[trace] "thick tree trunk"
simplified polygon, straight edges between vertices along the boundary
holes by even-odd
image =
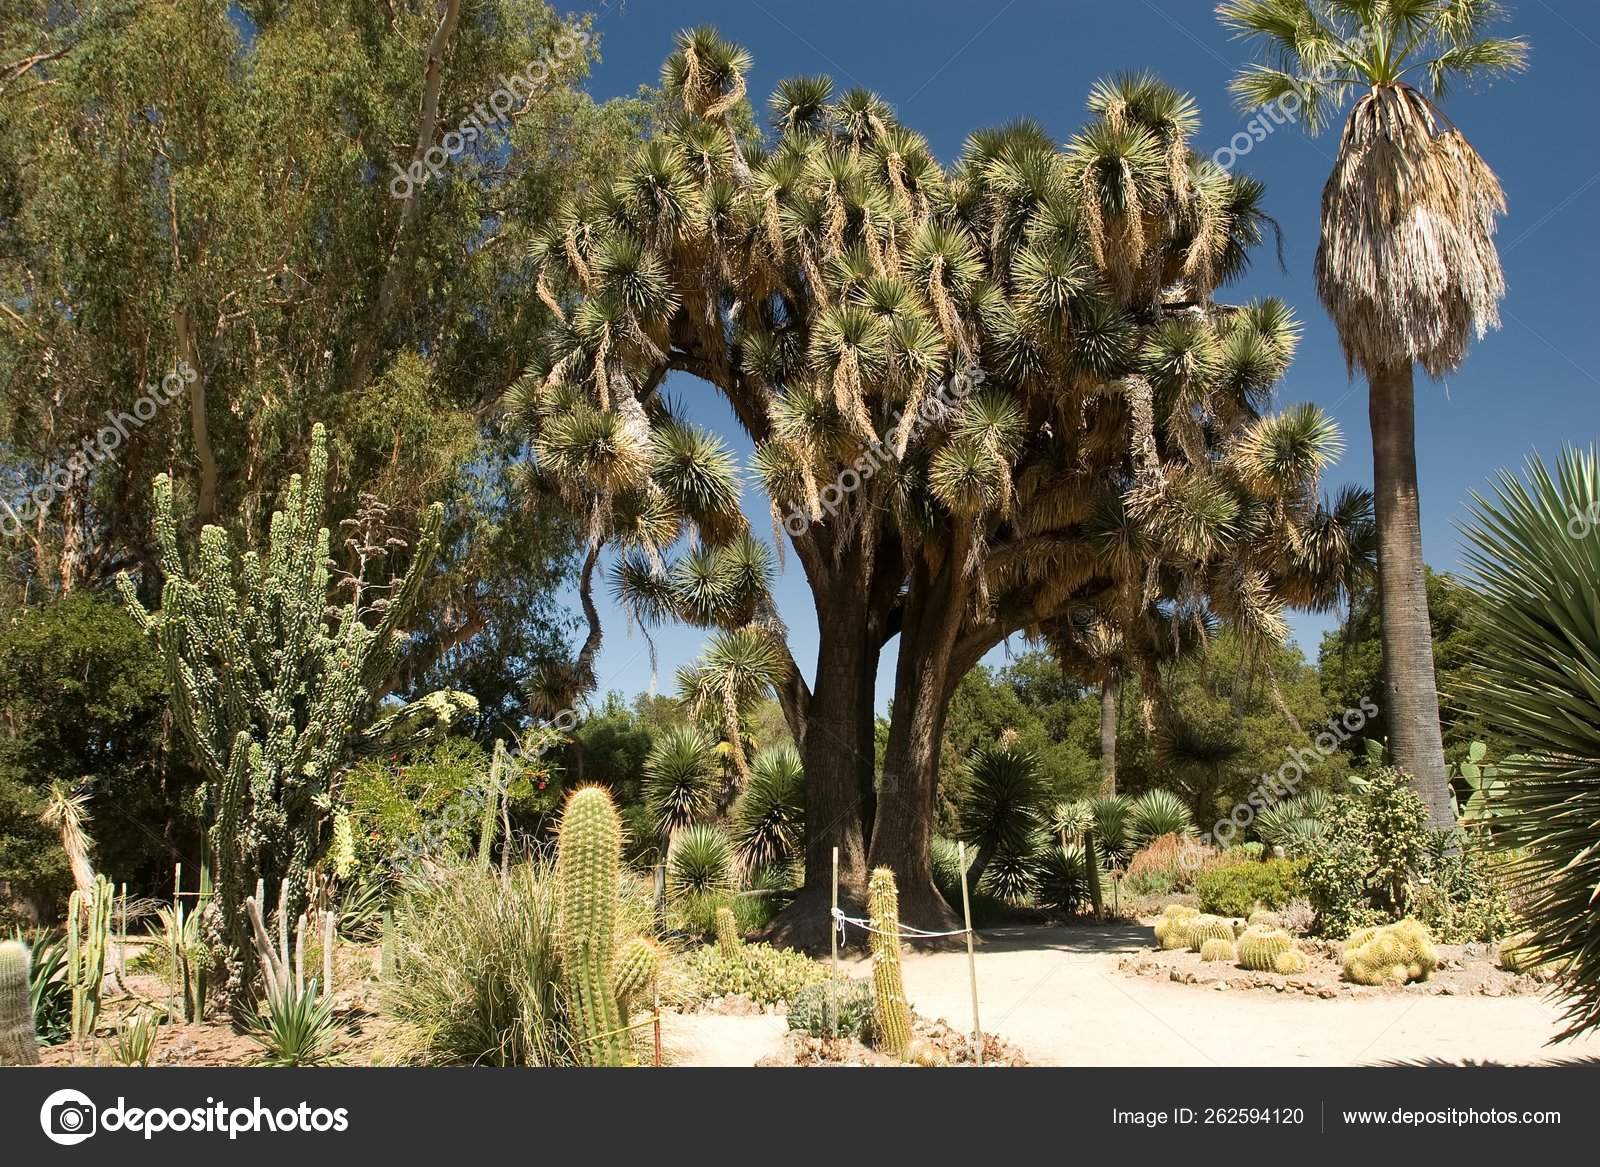
[[[805,774],[806,823],[805,884],[794,902],[774,920],[768,937],[781,945],[818,950],[828,947],[834,847],[839,849],[840,904],[854,915],[865,905],[866,869],[865,810],[862,797],[862,772],[872,773],[873,762],[871,733],[872,685],[877,653],[868,636],[865,589],[843,583],[819,596],[819,646],[816,682],[809,700],[800,745]],[[863,718],[869,728],[863,740]]]
[[[1101,686],[1100,705],[1100,758],[1101,794],[1109,796],[1117,793],[1116,772],[1120,701],[1120,677],[1114,672],[1107,675]]]
[[[1410,774],[1415,790],[1428,806],[1431,824],[1436,830],[1454,826],[1455,817],[1443,753],[1431,633],[1424,578],[1415,451],[1412,367],[1409,362],[1370,371],[1369,409],[1373,451],[1384,674],[1383,706],[1392,735],[1390,746],[1395,764]]]
[[[915,579],[908,600],[899,654],[889,736],[868,865],[893,869],[897,881],[901,922],[930,932],[959,928],[959,919],[934,886],[931,868],[931,846],[936,805],[937,776],[943,730],[952,691],[952,654],[966,597],[941,573],[939,580]]]

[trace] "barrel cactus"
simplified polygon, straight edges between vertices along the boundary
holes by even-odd
[[[736,957],[741,946],[741,942],[734,914],[731,908],[723,906],[717,908],[715,914],[715,936],[718,949],[723,956],[729,958]]]
[[[1346,941],[1343,957],[1344,976],[1357,984],[1378,985],[1390,982],[1426,981],[1438,966],[1438,957],[1426,927],[1414,919],[1408,918],[1393,924],[1359,930]]]
[[[614,951],[621,858],[621,822],[613,802],[604,788],[589,786],[578,789],[568,798],[558,830],[557,876],[563,975],[580,1060],[587,1064],[610,1066],[626,1064],[631,1055],[614,981]]]
[[[1250,913],[1246,921],[1247,926],[1256,926],[1269,930],[1276,930],[1283,927],[1280,918],[1275,912],[1259,907]]]
[[[1202,942],[1200,949],[1200,954],[1203,961],[1208,962],[1232,962],[1235,958],[1235,947],[1232,941],[1218,938],[1210,938]]]
[[[1281,975],[1294,975],[1305,972],[1308,966],[1307,960],[1303,952],[1294,947],[1275,956],[1273,963],[1273,971]]]
[[[1170,904],[1164,910],[1161,917],[1155,922],[1154,931],[1158,946],[1164,950],[1186,949],[1189,945],[1187,928],[1188,922],[1199,915],[1197,909],[1186,905]]]
[[[1231,944],[1234,940],[1234,931],[1231,921],[1225,918],[1212,915],[1197,915],[1188,921],[1186,928],[1189,951],[1200,952],[1205,942],[1209,940],[1224,940]]]
[[[18,941],[0,942],[0,1065],[38,1065],[39,1058],[31,996],[30,959],[28,949]]]
[[[1293,938],[1284,930],[1251,926],[1237,940],[1238,962],[1247,969],[1264,972],[1275,971],[1275,963],[1282,954],[1295,950]]]
[[[908,1054],[912,1036],[910,1011],[902,980],[900,957],[897,886],[891,869],[878,867],[870,876],[868,890],[873,978],[876,1001],[876,1015],[880,1044],[886,1051],[903,1058]]]

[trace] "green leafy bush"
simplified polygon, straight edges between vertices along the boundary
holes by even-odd
[[[1511,933],[1516,923],[1505,892],[1502,866],[1485,850],[1483,842],[1470,833],[1437,832],[1433,850],[1419,875],[1407,887],[1408,912],[1423,924],[1438,942],[1448,944],[1496,941]]]
[[[1352,782],[1356,793],[1334,797],[1325,815],[1326,832],[1309,847],[1302,877],[1307,895],[1318,914],[1316,930],[1324,936],[1344,936],[1357,929],[1397,919],[1406,911],[1406,889],[1414,873],[1423,870],[1430,854],[1426,807],[1412,790],[1405,775],[1394,768],[1376,767]]]
[[[1202,870],[1195,877],[1194,886],[1202,911],[1229,917],[1246,917],[1258,904],[1270,908],[1280,908],[1302,893],[1300,874],[1302,863],[1275,858],[1262,861],[1250,861],[1214,866]]]
[[[690,997],[696,1000],[738,994],[762,1005],[791,1000],[804,988],[824,981],[829,975],[826,967],[802,953],[759,944],[745,944],[733,956],[723,956],[714,945],[701,947],[690,954],[685,963]]]
[[[869,1044],[873,1040],[875,999],[872,984],[867,980],[830,979],[800,989],[788,1003],[787,1020],[789,1028],[818,1038],[829,1037],[851,1038]]]

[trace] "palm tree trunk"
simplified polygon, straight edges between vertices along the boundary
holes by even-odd
[[[1100,703],[1100,753],[1101,795],[1116,795],[1116,759],[1119,721],[1120,691],[1120,677],[1113,671],[1102,681]]]
[[[1437,830],[1454,826],[1455,814],[1443,753],[1430,621],[1425,588],[1414,436],[1413,370],[1410,362],[1370,370],[1369,410],[1373,452],[1384,675],[1383,705],[1392,734],[1390,746],[1395,765],[1410,775],[1415,790],[1428,806],[1430,823]]]

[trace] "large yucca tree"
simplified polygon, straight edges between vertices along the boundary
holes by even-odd
[[[1316,273],[1319,296],[1333,319],[1351,372],[1360,369],[1369,379],[1385,682],[1382,700],[1391,728],[1393,761],[1409,773],[1437,828],[1452,826],[1454,815],[1443,751],[1424,578],[1414,432],[1413,367],[1418,363],[1435,379],[1459,367],[1470,338],[1498,325],[1498,303],[1506,290],[1492,234],[1507,205],[1494,173],[1436,104],[1456,81],[1502,75],[1524,67],[1528,50],[1523,40],[1487,35],[1505,13],[1494,0],[1231,0],[1216,7],[1223,25],[1261,46],[1267,59],[1242,70],[1231,87],[1243,106],[1295,109],[1307,130],[1316,134],[1351,104],[1332,173],[1324,189]]]
[[[616,548],[615,592],[641,621],[679,619],[720,630],[723,638],[687,682],[703,704],[736,705],[751,685],[773,684],[804,762],[807,884],[779,930],[786,938],[825,942],[832,849],[838,847],[843,899],[859,903],[870,864],[896,870],[904,919],[928,928],[953,921],[931,880],[930,852],[941,729],[956,681],[992,648],[1086,605],[1121,622],[1154,608],[1174,624],[1219,618],[1267,640],[1283,635],[1282,606],[1326,566],[1318,477],[1338,445],[1332,427],[1316,411],[1270,414],[1270,395],[1292,355],[1299,329],[1280,303],[1219,307],[1211,294],[1241,271],[1264,231],[1259,184],[1223,172],[1188,149],[1194,104],[1150,77],[1131,77],[1096,88],[1088,127],[1064,147],[1028,120],[976,133],[948,169],[877,95],[808,77],[782,83],[769,106],[774,135],[767,143],[738,140],[745,54],[704,28],[681,36],[663,72],[669,114],[611,187],[593,190],[542,231],[535,253],[542,293],[560,317],[543,355],[507,400],[543,473],[587,516],[592,550]],[[740,477],[721,442],[677,417],[660,390],[673,371],[714,385],[755,448],[751,469],[770,500],[776,544],[792,548],[815,599],[820,633],[813,685],[805,683],[767,593],[772,570],[738,510]],[[898,636],[899,658],[882,775],[874,771],[874,691],[880,651]]]
[[[1553,473],[1537,458],[1530,461],[1525,479],[1502,472],[1490,496],[1476,495],[1468,529],[1468,563],[1478,577],[1479,677],[1468,698],[1507,740],[1506,749],[1518,756],[1502,765],[1510,784],[1494,829],[1494,842],[1518,855],[1518,871],[1530,896],[1524,913],[1533,930],[1529,947],[1539,960],[1549,961],[1572,998],[1564,1038],[1600,1027],[1600,915],[1595,908],[1600,879],[1600,591],[1600,533],[1592,520],[1600,511],[1600,455],[1593,446],[1585,452],[1568,449],[1557,458]]]

